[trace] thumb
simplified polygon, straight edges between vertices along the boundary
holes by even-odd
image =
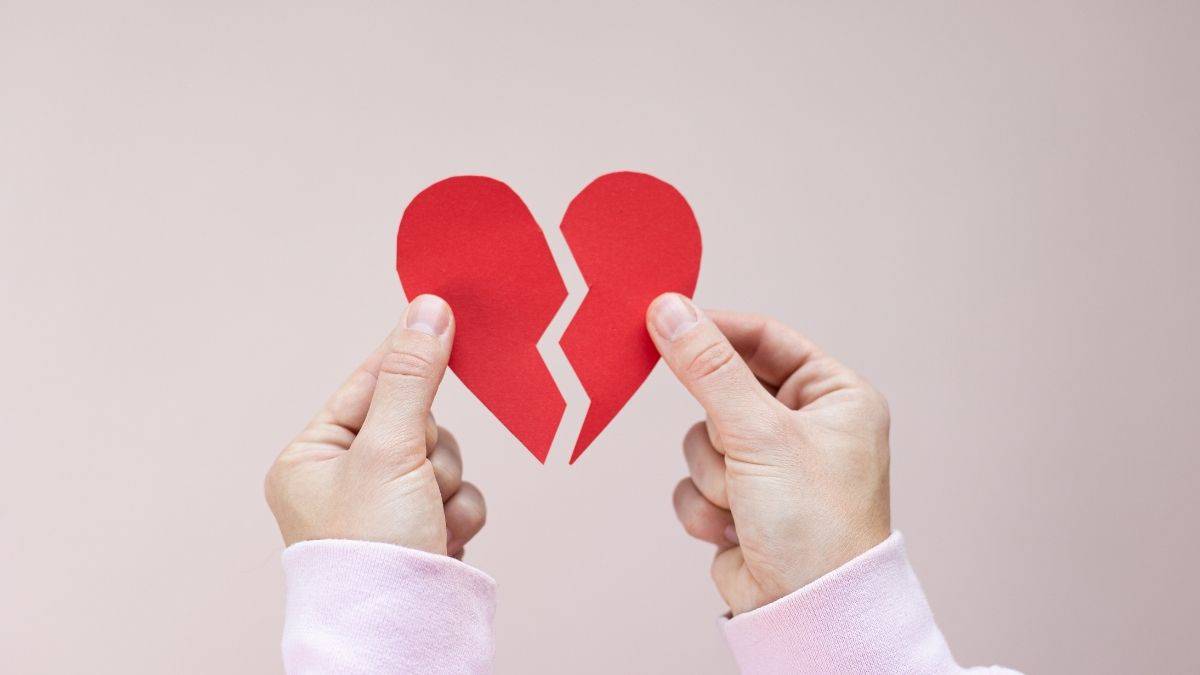
[[[647,311],[648,328],[655,346],[677,378],[700,404],[718,427],[744,422],[754,416],[748,415],[764,408],[768,394],[718,327],[685,297],[674,292],[658,296]]]
[[[377,379],[366,418],[355,442],[356,447],[367,453],[391,455],[403,463],[411,458],[414,469],[425,457],[426,420],[449,360],[454,330],[453,316],[447,303],[435,295],[421,295],[414,299],[407,309],[401,323],[388,339],[380,363]]]

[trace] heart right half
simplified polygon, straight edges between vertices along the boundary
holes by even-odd
[[[587,295],[559,342],[591,401],[570,460],[573,464],[644,382],[660,358],[647,332],[645,316],[651,300],[665,292],[674,291],[690,297],[695,289],[701,255],[701,235],[691,207],[675,188],[651,175],[623,171],[598,177],[574,198],[564,216],[561,229],[588,287]]]

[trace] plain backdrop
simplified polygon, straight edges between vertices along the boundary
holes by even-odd
[[[260,490],[271,459],[399,317],[404,300],[394,272],[394,229],[407,200],[436,179],[469,172],[501,178],[519,192],[548,233],[577,305],[582,286],[556,230],[568,200],[593,177],[618,169],[646,170],[676,185],[694,206],[706,243],[697,296],[702,305],[768,312],[801,329],[875,382],[892,401],[894,514],[941,626],[960,661],[1048,672],[1196,672],[1197,541],[1200,195],[1200,5],[1194,2],[566,3],[0,3],[0,449],[0,669],[13,673],[278,673],[282,599],[279,537]],[[467,474],[488,496],[491,519],[466,559],[500,581],[497,666],[500,673],[730,673],[734,667],[715,625],[724,608],[707,575],[711,551],[679,531],[670,492],[685,470],[678,442],[700,412],[662,365],[575,467],[563,436],[543,468],[451,376],[434,408],[463,444]],[[565,372],[553,341],[566,322],[561,313],[544,345],[557,373]],[[582,419],[581,389],[568,381],[569,425]]]

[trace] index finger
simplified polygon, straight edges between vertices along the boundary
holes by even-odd
[[[794,373],[808,362],[821,356],[820,349],[800,333],[773,318],[761,315],[718,310],[705,311],[742,357],[756,377],[772,387],[778,388]]]
[[[862,381],[853,371],[825,353],[799,332],[774,319],[758,315],[717,311],[709,313],[713,321],[742,357],[756,377],[774,392],[776,398],[789,408],[796,410],[804,408],[837,391],[862,385]]]
[[[343,383],[327,400],[301,433],[297,440],[332,444],[347,450],[363,424],[375,387],[380,364],[384,354],[386,342],[372,353]]]

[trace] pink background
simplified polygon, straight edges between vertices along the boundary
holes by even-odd
[[[1197,534],[1200,202],[1200,5],[1191,2],[845,3],[606,3],[605,8],[376,3],[321,9],[286,3],[5,3],[0,6],[0,360],[4,466],[0,473],[0,647],[6,673],[277,672],[281,613],[280,540],[261,496],[261,477],[277,451],[399,316],[403,299],[393,271],[393,229],[409,198],[445,175],[480,172],[509,181],[552,234],[571,196],[598,174],[627,167],[672,181],[692,201],[707,243],[697,295],[702,304],[774,313],[873,378],[894,405],[894,512],[939,619],[959,659],[1045,672],[1196,672]],[[731,672],[714,623],[723,606],[708,580],[709,548],[682,535],[670,507],[671,488],[685,470],[678,442],[699,411],[661,367],[576,467],[567,468],[569,437],[539,467],[453,377],[437,401],[438,417],[462,439],[469,475],[488,495],[491,519],[467,558],[500,580],[499,672]],[[582,419],[580,389],[571,383],[569,421]],[[573,308],[583,285],[568,266]]]

